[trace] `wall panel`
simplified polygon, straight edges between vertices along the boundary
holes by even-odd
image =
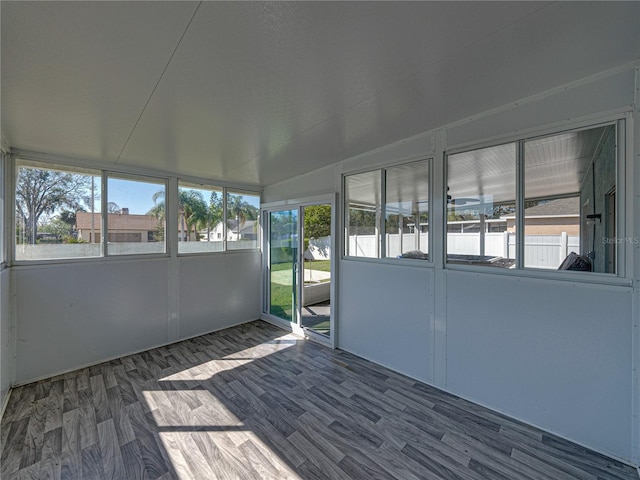
[[[11,273],[9,269],[3,269],[0,273],[0,410],[1,412],[6,400],[8,392],[13,382],[14,370],[15,364],[14,360],[15,350],[15,326],[11,312],[11,304],[12,298],[10,292],[10,283]]]
[[[167,259],[154,260],[140,260],[26,267],[14,269],[16,288],[17,343],[16,382],[21,383],[166,343],[168,338],[167,307]]]
[[[512,135],[551,124],[560,124],[558,128],[562,129],[561,124],[575,118],[623,108],[630,108],[634,101],[635,71],[630,68],[583,83],[578,83],[571,87],[561,87],[546,95],[530,99],[481,115],[475,119],[459,122],[447,129],[448,145],[455,146],[472,142],[482,142],[495,136]]]
[[[238,252],[226,254],[205,255],[172,259],[132,259],[128,261],[114,261],[21,267],[14,268],[16,287],[17,342],[16,383],[22,383],[190,337],[258,318],[260,309],[260,252]],[[172,267],[172,262],[177,262],[177,268]]]
[[[298,176],[293,179],[271,185],[265,188],[263,192],[263,202],[267,203],[284,199],[291,199],[302,198],[334,192],[335,166],[328,166],[303,175]]]
[[[179,258],[179,292],[179,337],[185,338],[225,328],[229,326],[259,318],[260,313],[261,263],[261,255],[257,252],[244,252],[209,256],[183,257]]]
[[[463,396],[597,449],[625,458],[630,458],[631,451],[632,347],[631,334],[632,289],[625,287],[612,287],[448,271],[446,276],[447,340],[447,389]]]
[[[428,382],[431,378],[432,356],[431,322],[433,302],[430,293],[432,289],[432,270],[418,267],[343,260],[340,264],[338,340],[338,347],[418,379]]]

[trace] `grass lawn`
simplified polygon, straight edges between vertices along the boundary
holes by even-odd
[[[309,262],[305,262],[305,268],[319,271],[330,272],[331,270],[331,261],[329,260],[316,260]]]
[[[289,285],[282,285],[275,282],[271,282],[270,287],[270,313],[281,318],[291,321],[293,318],[292,293],[292,287]],[[271,265],[271,271],[292,271],[292,262],[284,262],[282,263]]]
[[[270,313],[279,317],[290,321],[293,319],[292,290],[290,285],[282,285],[275,282],[271,282],[271,292]],[[319,271],[330,272],[330,260],[321,260],[319,261],[305,262],[304,268]],[[271,272],[282,271],[292,271],[292,262],[284,262],[277,264],[271,265]],[[326,283],[331,279],[325,279]]]
[[[311,268],[313,270],[328,272],[331,272],[331,267],[330,260],[316,260],[311,262],[305,261],[304,268],[307,269]],[[284,263],[275,264],[271,265],[271,270],[274,271],[290,270],[292,268],[292,264],[289,262],[282,262]]]

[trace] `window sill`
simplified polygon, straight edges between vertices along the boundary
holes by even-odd
[[[500,268],[489,266],[469,265],[446,263],[444,268],[449,271],[481,274],[486,275],[501,275],[507,277],[534,279],[549,281],[569,282],[579,284],[591,284],[612,286],[619,287],[631,287],[633,283],[631,279],[611,274],[606,274],[587,272],[580,272],[553,270],[547,270],[528,268],[521,269],[507,268]]]
[[[388,265],[417,267],[422,268],[434,267],[433,261],[429,260],[405,258],[378,258],[364,257],[346,256],[342,256],[340,260],[368,263],[372,263]]]

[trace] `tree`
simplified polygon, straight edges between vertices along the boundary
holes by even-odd
[[[369,235],[374,233],[377,225],[377,218],[378,214],[376,206],[367,207],[353,206],[350,205],[348,210],[349,218],[349,233],[352,235]]]
[[[186,225],[187,236],[186,240],[189,240],[191,229],[193,229],[194,239],[198,241],[198,236],[197,231],[199,226],[206,224],[207,211],[207,207],[202,194],[196,190],[184,189],[186,190],[179,190],[178,200],[179,206],[179,214],[181,219]]]
[[[178,196],[178,211],[180,227],[180,232],[187,232],[186,241],[188,241],[190,234],[193,228],[194,237],[197,239],[197,228],[206,218],[207,207],[204,201],[203,195],[199,191],[190,189],[179,189]],[[164,221],[166,215],[165,206],[165,190],[160,190],[153,195],[154,206],[147,214],[156,216],[160,221]]]
[[[35,244],[37,240],[38,225],[43,215],[51,215],[61,208],[67,208],[73,211],[81,209],[83,204],[88,202],[90,189],[90,176],[28,167],[21,167],[16,185],[16,216],[20,220],[25,242]]]
[[[331,205],[315,205],[313,206],[308,206],[304,208],[304,233],[306,238],[318,238],[332,235],[331,234]]]
[[[242,195],[227,194],[227,219],[235,219],[237,222],[235,227],[237,228],[238,240],[240,239],[240,231],[242,227],[247,220],[257,220],[259,213],[259,209],[256,207],[250,204],[244,199]]]
[[[209,200],[209,204],[206,209],[203,221],[203,225],[206,229],[206,240],[210,242],[210,235],[211,229],[221,222],[223,221],[223,197],[215,191],[212,191]]]
[[[60,239],[66,242],[73,238],[73,235],[76,223],[76,212],[65,210],[51,219],[48,223],[40,228],[40,231],[47,233],[55,234]]]
[[[121,212],[121,209],[119,205],[115,202],[108,202],[107,207],[107,212],[110,214],[117,214]]]

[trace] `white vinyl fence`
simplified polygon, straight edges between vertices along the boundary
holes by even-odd
[[[24,244],[16,246],[16,260],[36,260],[66,258],[100,257],[102,253],[102,244],[90,243],[78,243],[74,244]],[[108,245],[109,255],[134,254],[142,254],[165,253],[165,248],[164,242],[115,242]],[[179,253],[183,254],[207,252],[217,252],[223,250],[223,242],[192,242],[179,242]],[[227,250],[252,249],[258,248],[256,240],[227,241]]]
[[[525,235],[525,267],[556,269],[568,254],[573,251],[579,254],[579,236],[570,236],[564,233],[555,235]],[[387,257],[395,257],[404,252],[415,250],[420,250],[426,253],[428,242],[428,233],[421,233],[419,239],[420,247],[416,248],[416,236],[412,234],[386,234]],[[516,247],[515,242],[515,234],[507,232],[485,233],[485,255],[497,256],[507,258],[515,258]],[[480,255],[480,233],[447,233],[447,253],[451,254]],[[354,235],[349,237],[348,252],[349,256],[377,257],[379,248],[376,235]]]

